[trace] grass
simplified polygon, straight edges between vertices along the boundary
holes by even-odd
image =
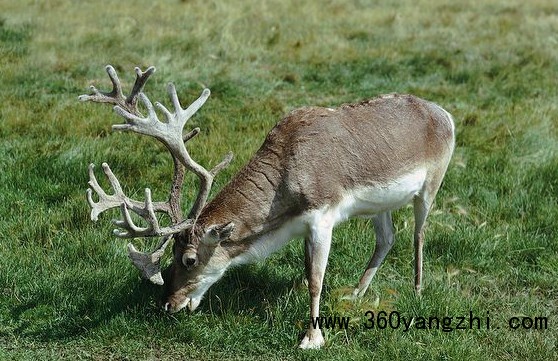
[[[260,1],[224,2],[195,0],[150,2],[84,2],[60,1],[5,1],[0,4],[0,309],[0,359],[135,359],[370,359],[509,360],[558,358],[558,294],[556,286],[558,275],[558,173],[557,140],[558,6],[551,0],[457,2],[446,0],[412,1]],[[372,251],[372,231],[367,221],[352,221],[336,229],[322,300],[322,313],[352,317],[348,331],[328,331],[324,350],[304,353],[296,349],[308,318],[308,296],[303,280],[303,246],[298,239],[263,263],[233,269],[210,290],[197,313],[166,315],[157,308],[158,289],[142,281],[126,259],[124,243],[110,236],[110,216],[90,223],[85,196],[88,163],[109,162],[128,192],[140,196],[144,187],[151,186],[157,199],[165,196],[172,163],[163,148],[146,138],[109,132],[111,124],[121,121],[107,108],[77,102],[91,82],[103,88],[110,86],[102,67],[110,63],[116,67],[125,83],[131,84],[133,66],[157,65],[158,70],[145,88],[152,99],[166,100],[165,83],[174,81],[185,104],[198,96],[203,86],[211,87],[212,97],[191,122],[203,131],[189,147],[194,158],[209,168],[231,149],[236,159],[217,179],[215,192],[248,160],[276,121],[289,110],[302,105],[336,105],[390,92],[408,92],[438,102],[454,115],[457,125],[457,148],[427,227],[425,254],[425,291],[419,300],[412,292],[412,213],[408,207],[394,214],[398,241],[363,300],[348,303],[341,296],[348,286],[354,286]],[[365,311],[396,311],[407,317],[490,315],[491,330],[364,330]],[[506,322],[512,317],[549,317],[547,330],[510,330]],[[140,239],[136,243],[146,250],[151,244]],[[194,179],[188,178],[186,189],[194,187]]]

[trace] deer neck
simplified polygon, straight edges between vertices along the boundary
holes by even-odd
[[[221,224],[231,222],[235,223],[235,229],[228,243],[246,243],[279,227],[287,221],[301,212],[300,206],[284,193],[289,192],[282,179],[281,168],[282,147],[278,147],[276,142],[272,144],[266,142],[251,161],[230,181],[204,209],[198,219],[197,224],[207,227],[213,224]]]

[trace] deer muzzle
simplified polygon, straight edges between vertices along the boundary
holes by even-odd
[[[187,269],[191,269],[197,266],[198,264],[198,258],[197,253],[195,249],[190,248],[184,251],[181,259],[182,263]]]
[[[164,307],[163,307],[165,311],[172,313],[178,312],[179,311],[186,307],[188,311],[193,312],[199,305],[201,301],[201,298],[198,299],[187,297],[185,299],[178,303],[173,300],[169,300],[169,301],[165,303]]]

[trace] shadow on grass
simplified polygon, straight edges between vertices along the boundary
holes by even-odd
[[[104,283],[93,277],[79,281],[79,289],[86,291],[81,293],[68,287],[64,288],[65,292],[60,292],[61,286],[56,284],[41,288],[28,296],[26,301],[8,308],[9,319],[2,322],[11,326],[0,330],[0,337],[11,335],[39,342],[63,341],[97,334],[101,337],[130,333],[132,329],[137,329],[140,334],[143,330],[157,333],[159,337],[174,337],[173,330],[177,322],[188,322],[190,315],[175,317],[163,311],[159,304],[162,289],[144,280],[139,281],[134,276],[121,282],[116,286],[108,282]],[[288,279],[266,274],[265,270],[249,266],[233,269],[209,291],[196,313],[210,314],[214,317],[220,317],[226,313],[237,313],[249,311],[256,316],[265,317],[265,303],[287,293],[292,284]],[[195,338],[194,333],[181,326],[181,341],[186,342]]]
[[[264,308],[269,304],[270,300],[275,300],[283,295],[286,295],[293,286],[293,280],[286,275],[278,275],[271,271],[266,267],[260,267],[256,265],[246,265],[229,270],[222,280],[209,289],[199,308],[199,312],[208,313],[219,316],[225,313],[229,313],[250,312],[257,316],[265,317],[266,314]]]
[[[106,324],[112,319],[120,315],[124,314],[139,321],[151,318],[154,314],[150,307],[140,306],[140,304],[155,293],[153,287],[144,282],[133,284],[132,279],[124,285],[130,285],[129,289],[121,288],[120,292],[114,292],[114,287],[103,289],[98,287],[98,283],[87,280],[79,280],[81,288],[90,292],[77,294],[75,289],[68,287],[64,289],[67,293],[61,293],[56,295],[48,294],[49,290],[44,288],[38,290],[27,297],[27,301],[12,308],[10,312],[11,320],[8,320],[14,325],[13,332],[16,336],[31,338],[36,341],[46,342],[51,341],[69,339],[81,336]],[[142,308],[147,311],[144,315],[142,312],[132,313],[131,310],[138,310]],[[51,291],[57,292],[60,285],[53,285]]]

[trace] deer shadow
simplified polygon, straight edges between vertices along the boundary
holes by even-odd
[[[162,289],[144,280],[138,281],[137,277],[130,277],[117,288],[112,285],[104,287],[94,279],[79,281],[79,290],[87,290],[88,294],[82,295],[73,301],[71,288],[65,288],[68,293],[52,296],[52,290],[43,289],[30,293],[24,302],[17,303],[5,314],[9,319],[2,321],[10,325],[10,332],[0,332],[0,336],[13,335],[39,342],[63,341],[86,335],[108,325],[115,319],[122,317],[132,324],[145,325],[153,325],[163,334],[173,328],[168,326],[176,322],[188,322],[189,315],[176,317],[164,311],[160,305]],[[267,302],[287,293],[293,285],[293,281],[287,278],[266,274],[265,270],[248,265],[238,267],[229,271],[224,277],[211,288],[196,313],[200,312],[219,317],[226,313],[234,313],[249,310],[256,316],[265,317],[265,309]],[[194,340],[196,336],[186,329],[182,329],[181,340]],[[112,332],[118,329],[110,327]]]
[[[287,275],[278,275],[271,273],[265,268],[258,267],[257,265],[244,265],[229,270],[223,278],[209,289],[198,309],[200,312],[209,313],[218,316],[228,313],[237,313],[249,310],[252,314],[262,317],[266,316],[266,308],[269,304],[271,300],[275,300],[283,295],[288,294],[290,289],[294,288],[298,282],[298,278]]]

